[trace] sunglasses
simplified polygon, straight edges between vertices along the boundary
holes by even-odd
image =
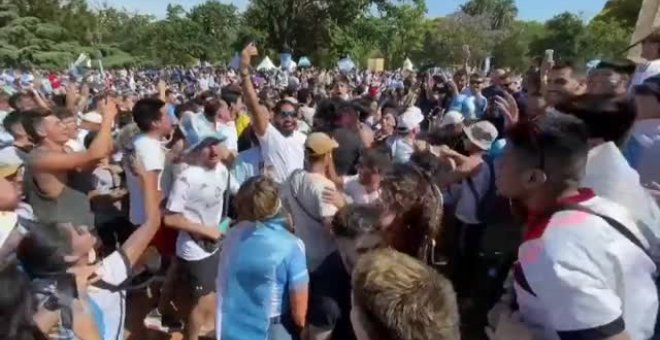
[[[283,118],[291,118],[296,117],[297,114],[296,111],[281,111],[278,115]]]

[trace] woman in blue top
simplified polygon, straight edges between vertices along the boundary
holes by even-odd
[[[280,200],[277,184],[263,175],[246,180],[236,196],[236,205],[240,223],[227,233],[220,256],[217,284],[217,324],[216,331],[218,340],[285,340],[297,338],[305,324],[308,301],[308,286],[309,278],[306,264],[304,244],[290,232],[291,221]]]

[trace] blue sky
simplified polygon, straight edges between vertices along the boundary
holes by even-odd
[[[581,13],[585,19],[589,19],[599,12],[603,7],[607,0],[515,0],[519,9],[519,18],[526,20],[546,20],[557,14],[566,11],[577,13]],[[167,0],[106,0],[107,4],[158,16],[164,16]],[[429,10],[429,16],[439,16],[448,14],[455,11],[466,0],[427,0],[427,6]],[[172,3],[177,3],[188,8],[205,0],[173,0]],[[235,4],[240,9],[244,8],[248,0],[220,0],[222,2]],[[92,6],[96,6],[103,2],[100,0],[89,0]]]

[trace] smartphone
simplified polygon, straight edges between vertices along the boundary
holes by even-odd
[[[554,60],[554,50],[552,49],[548,49],[546,50],[545,51],[545,58],[544,58],[546,62],[553,62]]]

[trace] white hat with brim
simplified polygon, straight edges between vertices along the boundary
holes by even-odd
[[[491,123],[487,121],[480,121],[464,128],[463,130],[469,141],[476,146],[484,151],[489,151],[493,143],[497,138],[498,134],[497,128]]]
[[[457,111],[452,110],[448,112],[447,112],[441,120],[439,125],[437,126],[441,128],[452,125],[457,125],[463,122],[464,122],[465,118],[464,117],[461,113]]]
[[[400,115],[397,120],[397,128],[400,132],[407,133],[420,126],[424,119],[424,116],[419,108],[413,106],[408,108],[405,112]]]
[[[224,142],[227,138],[224,134],[214,130],[209,123],[205,122],[205,117],[202,115],[194,115],[192,116],[188,116],[183,119],[180,125],[181,131],[185,137],[186,142],[188,146],[184,151],[184,153],[190,153],[201,149],[205,147],[217,144]]]
[[[82,117],[82,121],[97,124],[101,124],[103,119],[103,117],[97,112],[93,111],[91,112],[85,113]]]

